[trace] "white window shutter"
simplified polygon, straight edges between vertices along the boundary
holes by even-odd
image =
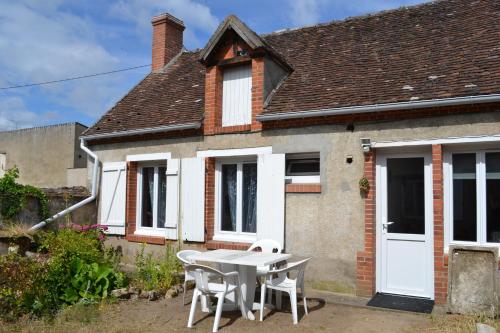
[[[284,246],[285,220],[285,154],[264,154],[258,156],[257,183],[257,239],[272,239]]]
[[[182,218],[182,239],[186,241],[205,242],[205,227],[204,223],[205,207],[205,161],[203,157],[196,157],[182,159],[181,174],[181,196]]]
[[[112,162],[108,163],[103,163],[102,173],[101,190],[100,224],[108,226],[107,233],[112,234],[125,235],[125,221],[126,177],[126,162]]]
[[[167,159],[166,182],[166,220],[165,224],[166,232],[166,238],[174,240],[178,239],[178,234],[177,229],[179,217],[179,179],[180,159]]]
[[[252,70],[251,65],[245,65],[225,69],[223,75],[222,117],[222,126],[229,126],[251,124],[252,75]]]

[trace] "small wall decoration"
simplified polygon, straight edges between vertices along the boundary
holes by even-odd
[[[365,194],[368,193],[368,192],[370,188],[370,184],[368,180],[365,176],[362,176],[360,180],[359,181],[359,188],[361,192]]]

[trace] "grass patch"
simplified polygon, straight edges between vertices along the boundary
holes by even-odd
[[[310,284],[312,288],[318,290],[338,293],[351,295],[355,294],[355,289],[352,287],[348,285],[335,281],[322,280],[320,281],[311,281]]]
[[[481,323],[486,324],[493,327],[498,331],[500,330],[500,320],[487,317],[486,315],[471,316],[461,315],[431,315],[432,327],[426,332],[453,333],[476,333],[476,323]]]

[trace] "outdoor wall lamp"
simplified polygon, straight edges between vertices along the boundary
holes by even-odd
[[[371,139],[369,138],[361,138],[361,145],[364,153],[369,153],[371,149],[372,144],[371,143]]]

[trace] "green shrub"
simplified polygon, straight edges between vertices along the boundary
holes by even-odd
[[[42,281],[47,269],[47,262],[43,260],[24,257],[14,254],[0,257],[0,318],[7,320],[13,320],[27,313],[40,313],[42,306],[41,299],[44,298],[45,292]]]
[[[176,257],[176,253],[177,251],[170,246],[165,246],[165,253],[159,257],[155,257],[150,253],[145,254],[145,246],[144,244],[136,256],[136,269],[135,284],[140,288],[147,291],[154,290],[165,292],[174,285],[180,282],[179,273],[181,272],[182,266]]]
[[[77,258],[71,262],[71,282],[66,288],[63,295],[60,298],[69,304],[74,304],[81,300],[92,303],[108,297],[108,292],[114,289],[122,287],[125,283],[125,278],[123,273],[115,271],[111,265],[107,263],[100,263],[94,262],[89,264]]]
[[[102,242],[102,232],[97,228],[79,226],[76,228],[63,228],[58,231],[44,234],[40,236],[41,245],[39,249],[40,255],[37,259],[11,255],[0,258],[0,318],[7,320],[13,320],[23,315],[46,316],[51,316],[57,313],[62,307],[80,302],[87,303],[96,302],[107,297],[111,290],[125,286],[127,282],[124,275],[117,270],[119,257],[114,250],[105,251]]]
[[[5,219],[10,220],[17,216],[20,211],[26,204],[29,197],[36,198],[39,204],[39,215],[41,219],[45,219],[49,216],[48,201],[44,192],[37,188],[29,185],[18,184],[16,181],[19,176],[19,171],[16,167],[6,171],[4,176],[0,178],[0,215]]]

